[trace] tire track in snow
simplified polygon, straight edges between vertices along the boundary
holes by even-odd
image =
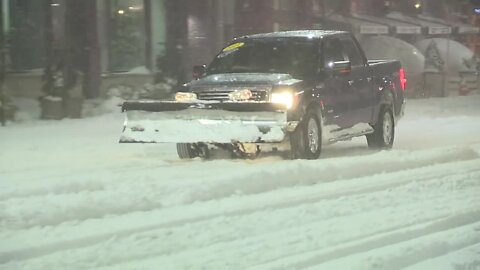
[[[141,268],[145,268],[153,262],[171,269],[192,269],[199,265],[207,269],[300,269],[305,266],[310,266],[312,261],[293,264],[283,263],[273,265],[265,264],[254,266],[254,264],[276,259],[289,260],[291,255],[301,251],[303,246],[309,241],[313,242],[309,248],[309,252],[319,253],[314,241],[321,241],[322,236],[315,230],[322,224],[309,224],[308,232],[304,228],[300,228],[303,235],[295,234],[295,230],[273,233],[256,237],[251,237],[226,243],[215,243],[209,246],[199,248],[161,256],[151,256],[147,258],[133,259],[121,263],[121,268],[114,259],[113,266],[105,267],[107,269],[130,269],[134,265]],[[343,243],[321,249],[324,253],[316,257],[313,263],[326,261],[341,258],[345,256],[366,250],[383,247],[388,244],[401,242],[421,237],[435,232],[452,229],[460,226],[471,225],[480,225],[478,216],[480,212],[469,212],[464,214],[442,219],[432,220],[407,226],[396,226],[390,230],[378,230],[366,235],[351,239]],[[274,250],[274,252],[262,254],[261,250]],[[328,267],[324,269],[346,269],[341,267]],[[479,232],[472,241],[478,241],[480,237]],[[304,257],[304,252],[300,252],[300,256]],[[182,258],[189,258],[189,260],[182,261]]]
[[[403,269],[405,270],[423,270],[427,269],[444,270],[475,270],[480,269],[480,243],[476,243],[476,244],[457,250],[432,258],[429,258],[420,262]],[[480,227],[476,229],[480,232]]]
[[[297,191],[289,190],[291,197],[282,197],[277,191],[262,198],[256,198],[266,195],[261,193],[257,196],[245,196],[245,198],[231,198],[238,205],[229,211],[225,209],[219,209],[218,214],[210,213],[214,207],[225,203],[228,207],[232,206],[227,202],[221,201],[190,207],[190,211],[180,208],[171,210],[170,214],[160,211],[154,214],[157,218],[150,224],[140,222],[119,230],[114,229],[114,224],[122,224],[122,219],[116,220],[112,217],[110,230],[91,234],[87,236],[71,237],[79,233],[74,230],[66,233],[68,237],[64,240],[29,248],[19,246],[4,252],[0,253],[0,261],[16,259],[25,259],[44,255],[68,248],[78,248],[93,245],[99,242],[114,238],[118,239],[142,232],[175,227],[216,218],[226,218],[230,216],[243,215],[259,211],[287,208],[324,200],[334,200],[338,197],[350,198],[355,195],[363,196],[368,193],[392,188],[392,183],[379,182],[383,176],[359,179],[354,183],[358,185],[358,189],[347,190],[342,196],[338,189],[348,188],[349,182],[343,182],[341,186],[334,186],[327,188],[323,185],[299,188]],[[451,175],[455,175],[460,164],[466,169],[462,176],[467,177],[480,168],[477,159],[456,164],[445,164],[413,170],[409,172],[399,172],[390,175],[394,185],[401,183],[408,184],[412,180],[405,180],[406,176],[414,174],[420,175],[415,182],[428,181],[436,183],[439,178],[444,177],[451,178]],[[36,238],[25,231],[24,235],[26,239]],[[169,220],[168,218],[160,222],[162,216],[175,218]],[[307,191],[316,196],[315,199],[310,198]],[[275,201],[270,206],[266,203],[273,199]],[[244,206],[250,202],[251,208]],[[322,189],[324,193],[318,196],[317,192],[322,192]],[[300,200],[298,198],[304,196],[308,197]],[[91,224],[94,229],[98,225]],[[185,216],[179,217],[179,212]],[[79,228],[81,232],[87,230]],[[198,213],[207,213],[199,216]],[[13,243],[19,240],[12,239]],[[105,221],[99,221],[102,225]],[[17,236],[22,232],[16,232]],[[296,198],[297,200],[289,201]]]
[[[295,186],[308,186],[321,182],[329,182],[341,180],[351,180],[356,178],[374,175],[379,173],[378,167],[382,168],[381,173],[391,173],[413,168],[419,168],[427,166],[433,163],[446,164],[457,161],[478,159],[477,153],[469,148],[442,148],[425,151],[417,151],[413,156],[410,151],[388,152],[382,152],[368,157],[359,161],[357,158],[347,158],[324,160],[309,162],[302,161],[294,162],[285,162],[285,169],[272,173],[268,171],[269,165],[250,168],[241,174],[229,175],[221,175],[213,179],[210,177],[187,180],[164,183],[156,180],[155,171],[143,178],[141,184],[121,181],[115,186],[92,191],[87,191],[74,194],[53,194],[47,197],[43,196],[34,196],[30,198],[13,199],[2,202],[0,210],[0,227],[7,229],[25,229],[37,226],[51,226],[70,221],[102,218],[108,215],[120,215],[132,212],[149,211],[156,209],[221,199],[237,195],[254,195]],[[44,205],[41,209],[29,207],[32,205]]]
[[[29,185],[25,187],[21,187],[9,185],[1,186],[0,197],[0,201],[19,198],[18,199],[31,197],[52,195],[73,194],[88,191],[92,191],[103,190],[108,184],[112,185],[112,181],[107,181],[102,179],[117,179],[121,178],[122,172],[143,171],[150,169],[158,169],[158,167],[146,166],[124,167],[113,166],[109,167],[101,167],[87,171],[76,170],[75,172],[68,168],[62,173],[56,172],[53,174],[40,173],[34,170],[29,174],[36,175],[41,174],[42,178],[38,180],[38,176],[27,176],[25,180],[25,171],[15,173],[23,176],[24,179],[20,179],[15,175],[16,181]],[[2,176],[4,179],[10,176]]]
[[[132,175],[138,176],[139,174],[152,175],[164,174],[169,175],[176,180],[182,180],[182,178],[205,177],[209,176],[217,170],[224,173],[223,165],[231,166],[234,169],[239,169],[243,165],[239,162],[225,161],[219,161],[218,167],[207,171],[203,170],[205,162],[186,161],[182,161],[178,164],[170,164],[159,160],[159,164],[155,163],[150,165],[124,164],[115,166],[99,167],[89,171],[79,170],[73,170],[67,167],[64,172],[59,173],[58,171],[50,174],[33,170],[26,174],[25,171],[11,173],[15,178],[17,182],[19,181],[29,185],[25,187],[12,186],[7,180],[5,185],[0,187],[0,201],[18,198],[18,199],[32,197],[51,195],[56,195],[73,194],[88,191],[95,191],[117,186],[121,182],[131,182]],[[189,166],[190,169],[196,173],[186,174],[181,166]],[[42,179],[38,179],[38,174],[42,174]],[[8,178],[9,173],[2,173],[8,175],[1,178]],[[116,179],[116,181],[106,180],[104,179]],[[23,176],[19,179],[17,175]],[[168,179],[161,179],[164,181]]]
[[[387,232],[372,235],[350,242],[335,246],[325,249],[296,254],[282,258],[278,260],[248,268],[249,270],[266,269],[354,269],[399,269],[412,264],[430,256],[419,256],[412,254],[416,259],[404,257],[396,259],[393,265],[389,264],[392,260],[386,260],[387,265],[381,267],[382,263],[380,258],[375,262],[370,262],[371,256],[375,255],[378,251],[372,252],[367,252],[372,250],[385,249],[391,247],[395,248],[411,241],[417,244],[421,243],[423,239],[438,234],[449,234],[450,231],[463,230],[466,228],[470,231],[469,236],[460,241],[459,248],[462,248],[471,245],[480,241],[480,231],[475,232],[472,228],[480,228],[480,211],[475,211],[453,216],[436,221],[427,222],[410,226]],[[437,243],[433,242],[430,246],[442,250],[443,248],[442,243]],[[346,261],[351,267],[345,265]],[[405,254],[401,252],[397,254]]]
[[[195,179],[191,182],[192,178],[210,178],[218,169],[218,174],[225,173],[225,167],[232,167],[231,170],[248,168],[247,173],[238,178],[249,177],[258,173],[262,174],[267,178],[273,178],[277,175],[291,174],[298,179],[298,171],[304,169],[309,173],[314,168],[322,171],[319,181],[330,181],[362,176],[371,175],[378,173],[377,167],[370,165],[375,164],[381,167],[382,172],[390,172],[427,166],[433,163],[444,163],[475,158],[479,156],[478,152],[468,147],[458,148],[449,147],[418,151],[387,151],[365,156],[359,163],[358,158],[346,157],[325,159],[314,161],[284,161],[265,159],[258,161],[231,161],[181,162],[173,167],[164,163],[147,166],[112,167],[99,168],[92,172],[86,172],[82,171],[82,175],[94,175],[102,171],[106,172],[103,178],[128,179],[128,177],[122,177],[123,173],[137,176],[139,172],[152,175],[169,175],[176,180],[186,180],[187,186],[199,181]],[[56,191],[55,186],[61,186],[66,182],[71,180],[64,178],[75,177],[76,173],[68,169],[70,171],[48,177],[58,178],[60,180],[50,181],[45,181],[39,189],[30,192],[21,190],[17,191],[19,197],[36,196],[69,193],[77,193],[84,190],[59,187]],[[15,192],[11,192],[11,185],[5,185],[0,192],[0,201],[16,197]],[[268,169],[273,162],[283,162],[286,170],[271,174]],[[205,163],[215,162],[218,166],[207,171],[203,170]],[[195,171],[195,173],[185,174],[186,170],[182,170],[183,167],[188,167],[190,171]],[[54,185],[53,189],[45,190],[44,185]],[[235,173],[228,182],[235,182]],[[119,181],[114,181],[111,186],[117,185]],[[290,185],[299,183],[286,183]],[[366,169],[371,166],[374,169]],[[90,190],[87,186],[86,191]]]
[[[371,269],[399,270],[429,259],[430,258],[440,256],[463,249],[470,246],[480,243],[480,217],[480,213],[476,213],[477,222],[453,228],[443,228],[444,230],[434,231],[428,234],[415,238],[397,242],[390,245],[381,246],[374,249],[364,250],[350,256],[323,264],[317,265],[307,269],[338,269],[337,267],[342,265],[344,269],[366,270]],[[345,267],[345,260],[351,266]],[[477,258],[477,264],[476,268],[478,268],[480,262]]]
[[[301,189],[297,192],[293,192],[289,189],[275,191],[279,198],[285,198],[278,200],[263,200],[258,195],[257,202],[252,209],[238,207],[233,213],[242,214],[264,208],[274,209],[299,204],[339,197],[386,189],[407,183],[411,180],[408,180],[412,173],[416,174],[419,180],[442,177],[451,173],[456,173],[458,164],[454,164],[438,165],[434,168],[418,169],[414,172],[400,172],[391,176],[396,181],[382,182],[380,178],[384,178],[383,174],[375,178],[379,178],[379,182],[366,180],[366,181],[357,180],[358,189],[354,186],[350,188],[350,184],[343,181],[341,182],[342,186],[338,187],[336,185],[318,187],[319,186],[310,187],[306,187],[307,191]],[[463,166],[467,172],[480,167],[479,162],[475,160],[471,162],[466,162]],[[254,200],[249,197],[236,204],[241,206],[246,205],[252,205],[247,202]],[[179,223],[193,221],[187,217],[185,220],[180,220]],[[172,210],[179,212],[182,211],[181,208],[176,207]],[[213,202],[211,207],[214,208],[217,202]],[[68,208],[64,211],[71,211],[75,209]],[[219,213],[220,216],[226,213]],[[335,191],[340,189],[340,193]],[[207,203],[206,207],[210,207]],[[87,207],[84,211],[88,211]],[[2,220],[7,220],[7,217]],[[232,199],[237,200],[238,198]],[[120,207],[119,209],[124,209]]]
[[[72,250],[68,249],[28,262],[29,266],[39,269],[41,264],[53,265],[59,260],[68,265],[74,263],[82,268],[96,268],[101,265],[145,259],[145,257],[157,256],[172,254],[182,251],[198,252],[194,250],[203,248],[202,241],[213,243],[217,246],[222,243],[227,250],[230,242],[246,241],[245,239],[259,238],[262,240],[252,240],[253,243],[266,242],[270,238],[287,238],[291,235],[299,235],[291,232],[289,224],[285,224],[275,229],[266,225],[263,232],[254,232],[263,225],[257,223],[252,230],[245,231],[246,235],[237,235],[236,231],[248,224],[248,220],[259,219],[254,216],[250,217],[229,218],[228,223],[224,218],[191,224],[187,224],[171,229],[164,229],[147,233],[140,233],[128,238],[116,238],[99,243],[93,246]],[[392,221],[374,226],[366,226],[372,228],[369,232],[362,232],[369,235],[396,230],[420,222],[429,222],[441,220],[456,212],[442,206],[442,212],[430,213],[426,215],[421,215],[421,209],[417,208],[416,200],[412,199],[398,214],[403,217],[396,217],[397,222]],[[312,216],[310,220],[302,214],[298,214],[297,219],[290,214],[298,212],[309,213],[299,209],[292,209],[281,213],[282,217],[286,215],[298,220],[299,230],[303,227],[311,228],[307,234],[311,234],[317,228],[327,227],[336,228],[341,227],[345,230],[353,225],[348,223],[350,216],[341,216],[330,219],[326,222],[319,216],[312,212],[308,214]],[[394,207],[380,208],[385,213],[385,217],[396,216]],[[335,239],[344,238],[344,241],[355,240],[356,236],[332,236],[333,232],[327,238]],[[192,228],[210,228],[211,232],[199,234],[192,232]],[[284,237],[268,237],[268,235],[275,235],[284,230]],[[441,203],[442,199],[438,193],[435,200],[432,204]],[[375,211],[371,213],[363,213],[364,216],[373,217],[377,215]],[[466,200],[463,205],[465,212],[470,205]],[[20,269],[19,264],[13,263],[11,268]],[[128,247],[130,251],[126,255],[123,247]],[[294,237],[290,242],[298,242],[298,237]],[[407,218],[402,212],[409,214],[411,218]],[[107,250],[108,254],[98,256]],[[317,235],[323,234],[321,228]],[[323,208],[319,202],[317,208]],[[472,213],[477,209],[469,209]],[[364,197],[362,201],[369,201]],[[95,261],[96,265],[89,265]],[[223,228],[229,228],[229,232]],[[324,225],[329,222],[329,226]]]
[[[478,154],[468,146],[461,148],[443,148],[421,151],[386,151],[367,156],[361,159],[348,157],[311,161],[292,161],[284,162],[283,167],[272,172],[269,166],[261,166],[258,170],[241,173],[236,172],[233,176],[220,178],[211,180],[205,179],[191,181],[187,180],[180,183],[175,183],[175,191],[184,192],[179,199],[178,193],[170,192],[175,197],[175,204],[190,204],[196,202],[223,198],[234,195],[251,195],[294,186],[307,186],[319,183],[347,180],[379,174],[390,173],[429,166],[433,164],[444,164],[458,161],[478,159]]]

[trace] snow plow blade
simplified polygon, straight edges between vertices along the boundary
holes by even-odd
[[[120,143],[231,143],[239,142],[244,143],[271,143],[284,141],[285,135],[285,129],[287,125],[287,110],[284,105],[269,103],[185,103],[162,101],[133,101],[123,103],[122,110],[126,115],[123,133],[120,139]]]

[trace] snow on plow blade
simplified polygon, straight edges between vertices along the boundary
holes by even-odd
[[[138,101],[134,102],[125,102],[122,107],[122,111],[127,113],[123,133],[120,139],[120,143],[196,143],[200,142],[211,143],[223,143],[242,142],[246,143],[277,142],[283,141],[287,122],[286,109],[284,105],[268,103],[182,103],[162,101]]]

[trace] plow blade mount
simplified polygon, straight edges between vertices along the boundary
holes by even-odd
[[[287,115],[285,106],[280,104],[264,103],[184,103],[161,101],[133,101],[123,103],[122,111],[126,113],[126,118],[123,133],[120,140],[121,143],[231,143],[239,142],[244,143],[260,143],[281,142],[285,137],[285,130],[287,123]]]

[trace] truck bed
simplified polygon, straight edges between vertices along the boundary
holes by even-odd
[[[373,74],[375,74],[376,79],[380,82],[384,81],[384,79],[391,80],[395,87],[399,91],[394,91],[395,99],[395,112],[394,112],[396,116],[400,116],[402,113],[402,109],[404,101],[404,94],[402,90],[399,74],[400,69],[402,69],[401,62],[397,60],[368,60],[368,63],[371,69]]]

